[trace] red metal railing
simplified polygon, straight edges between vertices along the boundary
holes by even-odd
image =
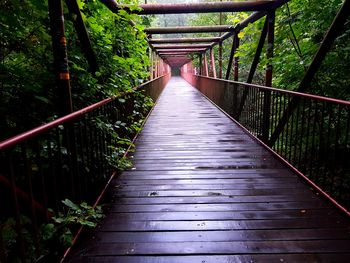
[[[317,185],[341,204],[349,209],[350,203],[350,102],[329,98],[251,84],[199,76],[182,72],[183,77],[217,105],[241,124],[255,136],[260,139]],[[292,101],[297,105],[283,126],[279,123]]]
[[[43,223],[49,222],[51,215],[63,210],[61,200],[68,198],[74,202],[81,202],[82,200],[93,203],[99,198],[101,193],[114,171],[114,166],[123,155],[125,150],[118,149],[122,137],[131,139],[130,125],[136,120],[131,120],[130,116],[134,114],[141,117],[142,106],[135,103],[135,99],[142,104],[143,96],[140,92],[128,92],[116,97],[107,99],[44,125],[9,139],[0,143],[0,198],[5,201],[0,202],[0,262],[12,262],[15,258],[26,262],[32,253],[40,255],[42,234],[40,228]],[[146,83],[135,89],[143,92],[154,100],[158,98],[169,78],[169,74]],[[9,231],[13,234],[10,241],[8,235]]]

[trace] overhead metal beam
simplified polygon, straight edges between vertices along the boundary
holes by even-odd
[[[167,34],[188,33],[206,33],[225,32],[229,32],[234,30],[234,26],[226,25],[217,26],[197,26],[177,27],[166,27],[150,28],[146,28],[144,31],[148,34]]]
[[[158,50],[175,49],[179,48],[180,49],[185,49],[202,48],[207,48],[211,46],[211,44],[192,44],[190,45],[153,45],[153,49],[154,48]]]
[[[168,4],[143,4],[139,5],[140,9],[131,8],[129,5],[118,5],[115,0],[100,0],[104,3],[111,9],[116,12],[122,8],[128,12],[143,15],[166,14],[193,13],[204,13],[227,12],[257,11],[270,10],[273,6],[273,1],[256,1],[234,2],[218,2],[196,3],[190,3]]]
[[[201,38],[173,38],[155,39],[151,39],[150,38],[149,43],[154,44],[163,44],[182,43],[210,43],[220,41],[220,37],[205,37]]]
[[[188,55],[191,55],[189,54],[161,54],[160,57],[164,57],[165,58],[169,57],[176,58],[188,58]]]
[[[160,56],[164,59],[168,59],[170,58],[170,59],[174,58],[181,59],[190,59],[186,56],[180,55],[164,55]]]
[[[164,60],[169,62],[170,63],[179,62],[183,63],[187,63],[191,61],[191,59],[189,58],[185,58],[169,57],[165,57]]]
[[[190,61],[190,59],[188,58],[182,58],[170,57],[168,58],[163,58],[167,61],[172,62],[181,62]]]
[[[165,54],[169,55],[170,54],[183,55],[191,53],[193,53],[193,51],[160,51],[162,52],[158,52],[158,54]]]
[[[158,53],[174,52],[202,52],[206,50],[207,49],[203,49],[203,48],[201,49],[170,49],[159,51]]]
[[[160,56],[165,55],[171,55],[186,56],[187,54],[194,53],[192,52],[171,52],[167,53],[161,53],[159,54]]]
[[[160,54],[185,54],[193,52],[197,52],[195,51],[168,51],[164,50],[157,53]],[[201,52],[203,51],[198,51]]]

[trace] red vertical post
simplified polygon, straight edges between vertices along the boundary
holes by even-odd
[[[52,42],[56,80],[58,88],[58,104],[59,114],[62,116],[71,113],[73,110],[71,93],[70,78],[69,70],[68,66],[67,45],[67,41],[65,36],[64,17],[62,4],[61,0],[49,0],[48,2]]]
[[[239,58],[240,57],[236,56],[237,49],[239,48],[240,41],[238,35],[238,33],[234,39],[234,43],[235,41],[234,46],[235,46],[234,51],[234,81],[238,81],[239,77]]]
[[[203,73],[203,65],[202,58],[202,54],[200,54],[199,57],[199,75],[202,75]]]
[[[204,53],[204,74],[207,78],[208,76],[208,63],[206,53]]]
[[[239,47],[240,41],[238,35],[239,32],[238,31],[235,35],[233,42],[234,41],[233,45],[234,49],[233,53],[234,57],[233,65],[234,77],[234,81],[238,81],[239,77],[239,58],[240,57],[236,56],[237,50]],[[232,109],[234,116],[237,116],[238,114],[238,110],[239,104],[238,99],[238,85],[234,84],[233,87],[234,87],[233,92],[233,109]]]
[[[267,43],[266,54],[268,62],[266,69],[265,86],[272,87],[272,74],[273,68],[271,60],[273,56],[274,41],[275,19],[275,10],[269,12],[267,16]],[[263,115],[262,138],[264,142],[268,142],[269,138],[270,122],[270,113],[271,95],[271,91],[264,91]]]
[[[238,34],[240,32],[235,32],[234,36],[233,34],[233,39],[231,51],[230,56],[226,73],[225,79],[229,80],[231,72],[233,63],[234,61],[234,57],[236,52],[236,48],[238,41],[237,43]]]
[[[152,65],[153,71],[153,77],[156,78],[156,61],[157,57],[156,59],[156,53],[154,53],[153,60],[153,67]]]
[[[154,76],[154,78],[157,78],[158,76],[158,57],[156,53],[155,52],[154,59],[154,73],[155,71]]]
[[[153,52],[151,49],[149,54],[150,60],[150,66],[149,66],[150,80],[154,79],[153,78]]]
[[[265,86],[271,87],[272,85],[272,77],[273,67],[271,61],[272,57],[273,57],[274,41],[274,37],[275,17],[275,12],[273,11],[269,13],[267,17],[268,29],[268,41],[266,50],[266,54],[268,62],[267,66],[266,67],[265,82]]]
[[[161,74],[160,69],[160,58],[161,57],[157,56],[157,76],[158,78]]]
[[[217,78],[216,70],[215,59],[213,49],[212,47],[210,50],[211,69],[212,71],[212,76],[213,78]]]
[[[157,61],[156,65],[157,71],[157,77],[159,77],[160,73],[159,71],[160,67],[159,68],[160,62],[158,54],[157,56]]]
[[[220,40],[219,45],[219,77],[221,80],[223,76],[222,59],[222,43]]]

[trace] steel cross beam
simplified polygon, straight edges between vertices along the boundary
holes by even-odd
[[[233,31],[235,27],[230,25],[223,25],[219,26],[196,26],[176,27],[168,27],[150,28],[146,28],[144,31],[148,34],[167,34],[188,33],[206,33],[225,32],[229,32]]]
[[[153,48],[158,50],[175,49],[185,49],[202,48],[208,48],[212,45],[210,44],[193,44],[189,45],[153,45]]]
[[[129,5],[120,5],[114,0],[101,0],[106,6],[114,12],[118,12],[119,10],[123,9],[130,13],[134,13],[142,15],[167,14],[192,13],[204,13],[227,12],[257,11],[267,11],[273,8],[274,1],[268,1],[264,0],[260,1],[231,2],[218,2],[196,3],[163,4],[142,4],[138,6],[141,8],[134,8]]]
[[[172,54],[176,53],[177,54],[181,53],[181,54],[185,53],[188,54],[186,53],[200,52],[204,52],[205,50],[206,49],[202,49],[198,50],[165,50],[157,52],[159,54]]]
[[[219,40],[222,38],[218,37],[205,37],[201,38],[173,38],[155,39],[151,39],[150,38],[149,43],[154,44],[170,44],[179,43],[177,44],[186,43],[209,43],[221,41]]]
[[[206,50],[205,48],[195,48],[191,49],[169,49],[158,51],[158,53],[174,52],[202,52]]]
[[[160,57],[164,59],[168,59],[168,58],[172,59],[170,58],[185,59],[190,59],[186,56],[182,55],[161,55]]]

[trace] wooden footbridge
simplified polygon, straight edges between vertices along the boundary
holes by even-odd
[[[163,92],[136,142],[136,151],[132,156],[134,167],[114,179],[111,185],[115,199],[106,218],[90,239],[79,248],[71,262],[155,262],[159,263],[174,262],[179,263],[226,262],[345,262],[350,259],[350,223],[347,217],[336,209],[274,155],[182,78],[173,77]]]
[[[350,141],[350,102],[305,93],[321,63],[349,16],[350,0],[345,0],[297,90],[291,91],[272,88],[272,65],[267,65],[265,85],[251,84],[264,46],[267,41],[266,55],[269,61],[273,55],[275,10],[289,1],[285,0],[246,2],[223,2],[198,4],[142,5],[142,10],[121,6],[112,0],[102,0],[114,13],[122,9],[144,15],[176,13],[254,11],[248,18],[235,26],[227,25],[198,27],[148,28],[152,64],[149,81],[134,89],[157,101],[144,123],[142,131],[134,137],[135,151],[128,150],[121,159],[117,154],[124,128],[131,125],[129,115],[137,110],[134,101],[141,98],[132,91],[107,99],[76,112],[69,113],[71,105],[69,77],[59,78],[69,75],[64,40],[53,45],[57,64],[58,84],[62,91],[66,115],[54,121],[4,141],[0,143],[0,197],[7,202],[0,202],[0,262],[13,262],[14,258],[22,262],[29,262],[28,258],[39,258],[47,248],[42,245],[44,227],[52,222],[52,217],[65,210],[60,201],[67,198],[75,202],[87,201],[95,204],[108,203],[105,217],[92,232],[81,226],[73,227],[74,236],[73,246],[62,252],[61,262],[139,263],[320,262],[350,262],[350,170],[347,152]],[[266,18],[246,83],[238,82],[239,61],[235,53],[239,46],[239,31],[260,18]],[[96,60],[76,1],[70,1],[69,10],[77,15],[75,25],[91,69],[96,67]],[[51,1],[50,14],[53,29],[57,29],[54,39],[64,36],[61,4]],[[152,34],[221,32],[221,36],[201,38],[150,38]],[[233,37],[227,71],[223,72],[222,42]],[[120,173],[113,168],[114,162],[124,163],[126,157],[133,161],[133,166]],[[171,76],[170,68],[181,68],[181,76]],[[199,62],[196,67],[187,54],[196,54]],[[213,48],[217,44],[219,53],[216,62]]]

